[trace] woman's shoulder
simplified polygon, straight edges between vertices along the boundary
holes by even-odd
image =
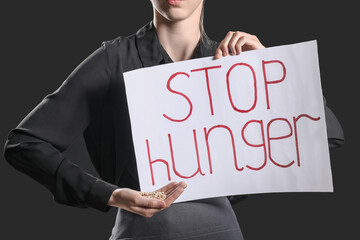
[[[134,44],[135,42],[132,36],[126,36],[120,35],[115,38],[103,41],[102,44],[103,46],[108,48],[110,50],[125,48],[125,49]]]
[[[102,46],[108,57],[109,61],[108,61],[110,65],[113,72],[113,76],[121,76],[120,72],[121,73],[132,70],[142,67],[142,63],[140,58],[136,34],[133,34],[128,36],[120,35],[112,39],[106,40],[102,42]]]
[[[121,35],[109,40],[106,40],[102,42],[102,46],[108,54],[109,56],[113,61],[114,62],[118,61],[125,62],[123,61],[128,60],[132,59],[138,55],[137,53],[136,42],[133,36],[125,36]]]

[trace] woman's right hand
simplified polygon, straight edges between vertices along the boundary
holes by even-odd
[[[119,188],[114,190],[109,200],[108,205],[121,208],[145,217],[152,217],[156,213],[170,206],[182,193],[187,186],[185,182],[176,183],[178,182],[172,182],[156,191],[165,192],[167,196],[165,200],[151,199],[141,196],[139,191],[134,190],[127,188]]]

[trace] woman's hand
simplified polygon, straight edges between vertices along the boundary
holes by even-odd
[[[231,50],[230,55],[238,55],[243,51],[265,48],[256,36],[243,32],[238,31],[234,32],[235,31],[229,31],[228,33],[222,41],[216,51],[215,55],[215,59],[218,59],[229,54],[229,49]]]
[[[170,206],[181,194],[187,186],[185,182],[176,183],[178,182],[172,182],[167,185],[161,188],[157,191],[165,192],[167,196],[164,201],[156,199],[151,199],[141,196],[139,191],[134,190],[127,188],[121,188],[114,190],[109,200],[108,205],[121,208],[145,217],[152,217],[156,213]]]

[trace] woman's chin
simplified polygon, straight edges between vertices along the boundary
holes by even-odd
[[[165,15],[166,15],[165,17],[170,21],[176,22],[177,21],[181,21],[186,19],[192,14],[187,11],[183,9],[179,8],[172,8],[167,11]]]

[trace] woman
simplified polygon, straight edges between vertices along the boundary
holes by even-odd
[[[106,42],[78,66],[55,92],[46,96],[42,102],[28,114],[18,126],[10,131],[5,147],[5,158],[12,166],[30,176],[46,187],[53,193],[55,202],[83,208],[90,207],[106,212],[112,207],[117,207],[118,212],[110,239],[229,239],[243,239],[242,234],[229,200],[225,197],[205,199],[175,204],[171,205],[187,187],[184,182],[168,184],[160,190],[168,193],[169,197],[164,201],[144,198],[139,195],[139,185],[122,73],[139,68],[200,57],[213,56],[217,59],[228,54],[239,54],[243,51],[264,47],[255,36],[241,32],[229,32],[220,44],[209,39],[202,28],[203,0],[152,0],[154,15],[153,20],[128,38],[122,36]],[[101,178],[97,178],[85,172],[61,153],[81,134],[83,134],[90,157]]]

